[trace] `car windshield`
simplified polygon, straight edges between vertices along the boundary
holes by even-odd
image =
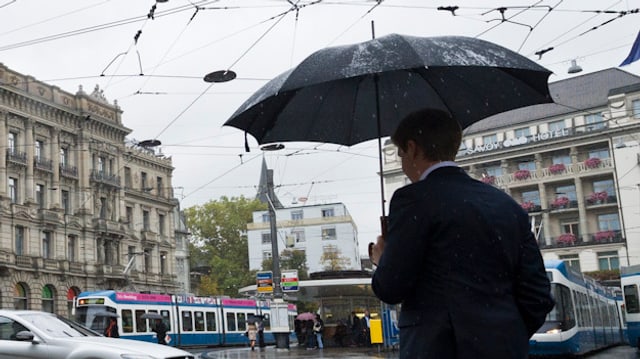
[[[96,336],[100,336],[100,334],[64,318],[45,313],[27,313],[20,315],[23,319],[52,337],[75,337]]]

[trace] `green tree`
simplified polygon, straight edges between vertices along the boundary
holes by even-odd
[[[308,267],[306,261],[306,256],[305,251],[301,250],[291,249],[285,249],[280,253],[279,258],[280,266],[281,270],[298,270],[298,276],[299,280],[305,280],[309,278],[308,273]],[[273,268],[273,262],[271,258],[263,260],[262,265],[262,269],[266,271],[271,271]]]
[[[328,271],[334,271],[343,270],[348,267],[351,263],[350,258],[343,256],[339,248],[335,246],[330,246],[325,248],[321,257],[320,260],[323,265],[323,268]]]
[[[266,205],[255,199],[248,199],[242,196],[229,198],[224,196],[217,200],[213,200],[201,205],[195,206],[185,209],[186,226],[192,234],[190,261],[192,268],[208,267],[208,271],[201,271],[203,276],[197,289],[199,294],[237,296],[241,287],[255,283],[255,273],[249,270],[246,230],[247,223],[252,222],[252,212],[266,209]]]

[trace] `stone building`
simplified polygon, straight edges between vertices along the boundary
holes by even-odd
[[[14,71],[0,63],[0,147],[6,151],[0,158],[0,307],[42,310],[69,315],[73,297],[82,291],[108,289],[159,292],[181,291],[176,276],[176,234],[178,201],[173,196],[172,181],[172,161],[154,150],[155,141],[131,142],[125,138],[132,131],[122,124],[122,111],[115,102],[111,105],[97,86],[90,94],[81,88],[73,94]],[[178,228],[182,234],[187,233],[184,228]],[[184,262],[186,254],[179,259]]]

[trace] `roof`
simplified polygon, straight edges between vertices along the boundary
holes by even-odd
[[[549,86],[550,92],[555,103],[535,105],[498,114],[482,120],[467,128],[464,132],[464,136],[497,129],[538,120],[587,110],[608,105],[608,95],[617,94],[623,91],[637,90],[640,85],[640,77],[616,68],[610,68],[603,70],[550,83]]]

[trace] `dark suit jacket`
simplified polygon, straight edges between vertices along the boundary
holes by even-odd
[[[541,254],[531,230],[527,214],[512,198],[497,188],[472,179],[462,169],[455,167],[444,167],[435,170],[424,180],[400,188],[394,194],[390,204],[388,228],[384,251],[372,280],[373,291],[382,301],[392,304],[401,303],[400,326],[400,358],[492,358],[527,358],[528,340],[542,324],[553,304]]]

